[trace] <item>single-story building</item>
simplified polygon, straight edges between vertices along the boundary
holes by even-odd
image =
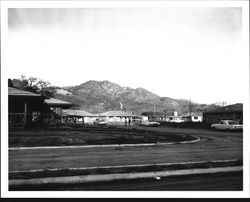
[[[243,104],[239,103],[222,107],[219,107],[215,109],[203,112],[203,122],[210,123],[210,124],[215,123],[217,123],[222,120],[236,120],[241,124],[243,124]]]
[[[194,122],[202,122],[203,120],[203,113],[201,112],[193,112],[191,113],[192,114],[188,113],[184,115],[182,115],[182,120],[184,120],[184,122],[191,122],[189,121]]]
[[[8,117],[9,127],[28,127],[42,124],[44,119],[40,119],[39,116],[41,114],[48,114],[51,112],[50,111],[49,107],[45,106],[44,103],[45,97],[39,94],[37,94],[22,90],[12,87],[8,87]]]
[[[189,113],[184,115],[178,115],[178,112],[176,111],[172,112],[146,112],[142,113],[143,119],[151,121],[158,121],[175,122],[191,122],[189,121],[196,122],[202,122],[203,117],[201,112],[192,112],[191,115]]]
[[[25,127],[46,126],[55,125],[61,123],[62,109],[66,109],[74,105],[71,103],[52,98],[49,98],[42,95],[19,89],[12,87],[8,87],[8,99],[9,127],[20,127],[24,128]]]
[[[169,122],[176,122],[177,123],[185,121],[184,120],[183,121],[182,116],[178,115],[178,112],[176,111],[170,113],[166,113],[164,117],[164,121]]]
[[[47,99],[46,100],[45,98],[44,103],[50,107],[50,109],[60,116],[62,115],[62,109],[67,109],[73,106],[73,104],[69,102],[64,101],[53,98],[49,98]]]
[[[93,124],[97,117],[95,114],[93,114],[81,109],[64,109],[66,110],[62,110],[62,123],[67,123],[84,124]]]
[[[64,101],[53,98],[49,98],[44,100],[44,104],[50,108],[51,112],[53,112],[46,121],[48,125],[56,125],[61,123],[62,121],[62,111],[63,109],[67,109],[73,106],[73,104],[69,102]]]
[[[109,126],[110,125],[124,125],[126,119],[130,119],[131,120],[131,124],[142,121],[141,120],[141,116],[135,114],[130,112],[125,111],[113,110],[114,111],[109,111],[99,114],[98,117],[103,120],[107,122]]]
[[[166,116],[168,116],[167,113],[159,112],[154,112],[148,111],[150,112],[144,112],[141,114],[144,120],[153,121],[166,121]],[[171,114],[172,116],[172,113]]]

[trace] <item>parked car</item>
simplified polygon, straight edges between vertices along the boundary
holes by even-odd
[[[175,123],[181,123],[185,121],[181,118],[179,117],[178,117],[169,117],[169,118],[168,122]]]
[[[176,120],[170,120],[170,122],[177,123],[183,123],[185,121],[182,119],[178,119]]]
[[[107,122],[101,119],[96,119],[94,122],[95,125],[107,125]]]
[[[160,126],[160,123],[155,121],[142,121],[141,124],[143,126]]]
[[[239,124],[237,121],[233,120],[221,120],[220,122],[216,124],[212,124],[211,127],[212,129],[221,130],[241,130],[243,129],[243,125]]]

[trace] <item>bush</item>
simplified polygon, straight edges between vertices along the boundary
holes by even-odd
[[[178,123],[170,122],[162,121],[160,122],[161,126],[164,126],[176,128],[187,128],[202,129],[210,129],[210,124],[201,122],[186,122]]]

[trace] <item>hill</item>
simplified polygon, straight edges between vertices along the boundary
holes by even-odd
[[[151,111],[164,112],[168,112],[177,111],[180,113],[187,113],[189,110],[189,106],[190,104],[188,100],[180,100],[167,97],[161,97],[147,90],[142,88],[138,88],[134,89],[129,87],[123,87],[117,84],[113,83],[109,81],[97,81],[91,80],[76,86],[64,87],[55,87],[54,98],[60,99],[71,102],[82,108],[87,111],[93,113],[99,113],[110,110],[125,110],[139,114],[146,111]],[[208,108],[208,105],[200,105],[192,102],[192,111],[200,111]]]

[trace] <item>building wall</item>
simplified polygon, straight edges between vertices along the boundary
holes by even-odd
[[[222,120],[238,120],[242,125],[243,121],[243,112],[230,112],[232,113],[226,112],[228,113],[204,113],[203,116],[203,121],[207,123],[217,123]]]
[[[164,121],[165,119],[166,118],[162,115],[154,115],[156,116],[150,115],[152,116],[148,116],[148,120],[151,121]]]
[[[125,118],[129,119],[131,120],[130,124],[132,125],[137,122],[141,121],[141,118],[134,117],[130,117],[116,116],[112,116],[108,117],[109,116],[105,117],[99,117],[99,119],[101,119],[107,122],[108,125],[125,125]]]
[[[192,122],[202,122],[203,121],[203,117],[201,116],[192,116]]]
[[[82,118],[84,122],[84,124],[93,124],[96,119],[96,117],[85,117],[83,118]]]

